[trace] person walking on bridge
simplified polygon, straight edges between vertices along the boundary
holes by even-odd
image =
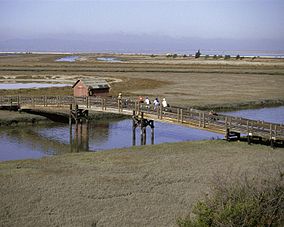
[[[160,103],[158,99],[159,98],[155,98],[155,100],[153,102],[154,106],[154,110],[155,110],[159,107],[157,106],[160,106]]]

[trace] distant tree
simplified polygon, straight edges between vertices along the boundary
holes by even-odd
[[[152,58],[157,57],[153,54],[151,54],[151,56]]]
[[[240,56],[239,53],[236,57],[237,60],[240,59]]]
[[[209,55],[205,55],[205,59],[209,59],[210,56]]]
[[[195,54],[195,58],[199,58],[201,55],[201,53],[199,49]]]
[[[220,59],[224,57],[222,55],[218,55],[218,59]]]
[[[174,55],[171,57],[175,58],[179,55],[175,54],[172,54]]]
[[[224,59],[227,60],[228,60],[232,57],[229,55],[225,55]]]
[[[213,59],[217,59],[217,55],[215,55],[214,54]]]
[[[185,58],[188,56],[185,54],[182,56]]]

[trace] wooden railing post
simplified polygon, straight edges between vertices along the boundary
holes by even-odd
[[[86,108],[89,108],[89,98],[90,97],[86,96]]]
[[[180,120],[182,124],[183,122],[183,109],[180,109]]]
[[[177,108],[177,122],[181,121],[180,120],[180,110],[181,109]]]

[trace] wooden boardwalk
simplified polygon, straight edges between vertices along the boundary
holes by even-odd
[[[2,96],[0,99],[0,107],[16,107],[24,109],[33,109],[39,107],[64,107],[69,108],[70,104],[79,106],[79,108],[84,109],[124,114],[127,115],[133,115],[134,111],[137,116],[141,116],[142,111],[144,114],[144,118],[159,121],[173,123],[224,134],[225,138],[229,140],[234,137],[239,138],[241,134],[247,136],[249,142],[252,139],[265,140],[269,140],[272,145],[276,142],[284,143],[284,125],[248,119],[239,117],[229,116],[221,114],[213,115],[211,112],[201,111],[194,109],[178,107],[174,106],[165,108],[159,107],[155,110],[152,104],[148,106],[139,102],[127,99],[118,100],[114,98],[84,97],[62,96],[38,96],[34,97],[12,96]]]

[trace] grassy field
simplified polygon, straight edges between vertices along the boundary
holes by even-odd
[[[250,176],[258,177],[264,171],[270,170],[277,163],[283,171],[284,149],[273,150],[269,147],[258,145],[249,146],[245,143],[218,141],[200,141],[183,143],[165,144],[91,153],[77,153],[32,160],[12,161],[0,163],[0,189],[1,195],[0,218],[1,226],[96,226],[148,226],[175,226],[177,218],[186,216],[195,202],[205,194],[210,193],[209,188],[212,177],[221,173],[229,173],[236,177],[245,173]]]
[[[0,57],[0,80],[17,80],[36,81],[41,80],[73,83],[78,78],[87,77],[91,78],[96,77],[102,77],[110,81],[112,86],[111,95],[116,96],[120,91],[126,96],[130,96],[135,98],[140,95],[150,96],[151,98],[160,97],[166,97],[169,103],[173,105],[177,105],[203,107],[210,106],[214,107],[230,105],[229,106],[255,102],[259,104],[273,102],[280,100],[284,101],[284,59],[276,59],[246,58],[242,60],[230,59],[232,60],[195,59],[191,57],[186,57],[168,58],[164,56],[159,56],[153,57],[145,55],[113,55],[91,54],[81,54],[81,60],[69,63],[53,61],[63,55],[47,55],[27,54],[25,55],[19,55]],[[20,91],[14,91],[0,90],[0,95],[16,93],[30,95],[37,95],[43,92],[35,89]],[[71,88],[54,88],[42,90],[46,94],[72,94]],[[121,58],[123,63],[108,63],[97,61],[96,57],[111,57],[109,56]]]
[[[272,151],[270,147],[239,142],[230,143],[219,140],[155,145],[92,153],[74,153],[35,160],[0,162],[0,226],[175,226],[177,218],[187,216],[195,202],[205,194],[210,193],[210,180],[220,173],[228,173],[238,176],[245,174],[257,177],[264,171],[273,169],[276,162],[283,171],[284,152],[282,147]],[[80,60],[72,63],[53,61],[66,55],[24,54],[22,55],[0,56],[0,81],[6,81],[74,83],[79,78],[93,78],[98,77],[107,79],[112,84],[111,95],[116,96],[119,92],[136,99],[138,95],[165,97],[171,105],[194,106],[200,108],[214,108],[225,107],[234,108],[278,104],[284,102],[284,59],[246,58],[242,60],[229,59],[231,60],[196,59],[189,57],[169,58],[165,56],[89,54],[80,54]],[[9,90],[0,90],[0,95],[72,95],[72,88],[58,88]],[[23,120],[23,115],[16,113],[10,114],[0,112],[0,119]],[[106,63],[97,61],[96,57],[118,57],[123,63]],[[34,118],[27,114],[26,119]]]

